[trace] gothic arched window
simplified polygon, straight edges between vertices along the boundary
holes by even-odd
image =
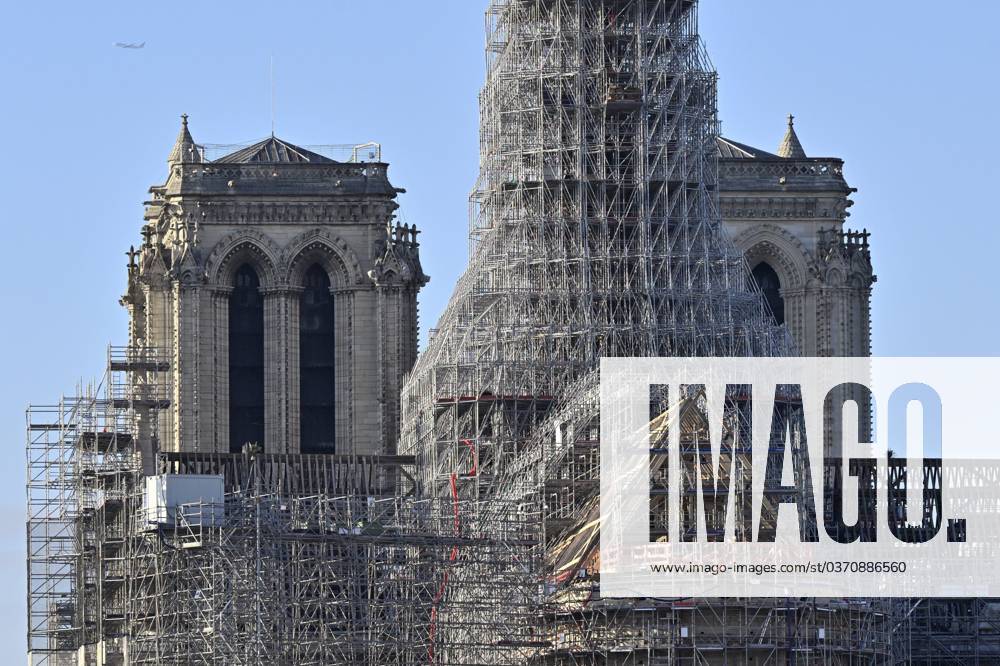
[[[229,326],[230,452],[240,452],[246,443],[264,446],[264,331],[263,302],[258,275],[250,265],[243,265],[236,274],[234,287],[230,297]]]
[[[764,298],[775,320],[779,325],[785,323],[784,300],[780,294],[781,285],[779,277],[773,268],[767,262],[761,262],[752,270],[752,275]]]
[[[334,338],[334,311],[329,278],[325,270],[319,265],[314,265],[306,272],[300,304],[300,400],[301,410],[300,429],[301,451],[305,453],[331,453],[335,451],[335,361]]]

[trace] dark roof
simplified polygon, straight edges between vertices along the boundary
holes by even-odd
[[[218,163],[333,163],[334,160],[286,142],[276,137],[272,136],[264,140],[215,160]]]
[[[781,159],[778,155],[744,144],[719,136],[717,139],[718,152],[720,157],[726,159]]]

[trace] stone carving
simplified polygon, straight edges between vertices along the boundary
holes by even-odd
[[[282,253],[282,263],[285,283],[289,285],[297,285],[301,283],[301,277],[311,264],[318,260],[326,269],[335,288],[361,284],[363,274],[357,256],[343,239],[329,231],[321,228],[313,228],[302,233],[289,242]]]
[[[413,283],[419,287],[425,285],[429,279],[423,272],[419,259],[417,236],[419,232],[416,227],[397,223],[394,228],[387,225],[385,237],[375,243],[373,254],[375,259],[373,268],[368,272],[368,278],[378,286],[397,285]]]
[[[234,260],[238,258],[251,262],[257,271],[263,286],[274,287],[279,285],[281,249],[267,234],[255,229],[243,229],[232,233],[218,242],[205,263],[205,273],[212,284],[219,285],[229,285],[232,280],[232,272],[239,267],[240,262]]]

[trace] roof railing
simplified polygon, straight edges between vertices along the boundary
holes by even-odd
[[[297,145],[295,146],[339,162],[357,163],[382,161],[381,143],[376,142],[368,142],[359,144],[329,144]],[[211,162],[256,144],[261,141],[252,141],[243,143],[229,144],[200,144],[196,146],[203,162]]]

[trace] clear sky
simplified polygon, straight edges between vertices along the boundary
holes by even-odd
[[[467,194],[474,182],[478,163],[477,92],[483,76],[483,0],[255,2],[19,2],[6,4],[0,42],[3,87],[2,118],[0,286],[6,313],[0,332],[5,383],[0,387],[0,430],[9,461],[0,467],[0,650],[24,658],[24,407],[29,403],[52,403],[82,378],[101,375],[107,343],[126,341],[126,315],[117,302],[125,284],[125,249],[137,242],[147,188],[165,179],[165,160],[186,111],[196,142],[231,143],[260,139],[270,132],[269,57],[274,56],[277,135],[296,144],[382,142],[393,182],[409,191],[400,198],[403,221],[420,225],[424,268],[433,278],[421,297],[423,330],[434,324],[467,257]],[[1000,97],[997,86],[999,3],[980,0],[943,5],[929,0],[902,1],[702,0],[702,33],[720,76],[720,112],[727,137],[774,151],[790,111],[807,154],[843,157],[848,181],[858,189],[849,225],[872,230],[877,283],[873,305],[875,353],[885,355],[1000,355],[996,267],[1000,260],[1000,228],[993,202],[999,171],[1000,140],[991,128]],[[141,51],[116,48],[118,42],[147,42]]]

